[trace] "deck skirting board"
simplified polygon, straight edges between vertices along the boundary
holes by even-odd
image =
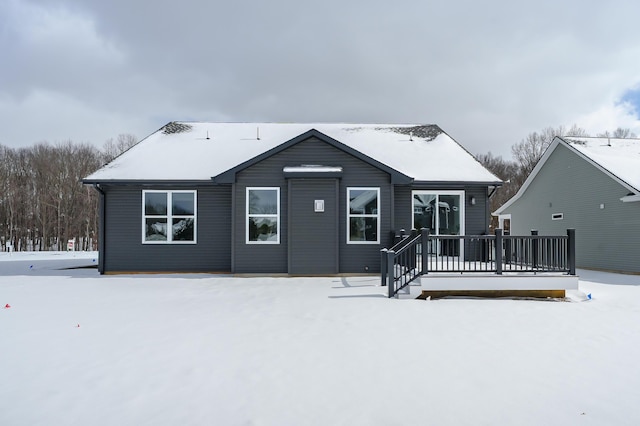
[[[493,298],[512,298],[516,297],[521,298],[548,298],[561,299],[566,297],[565,290],[459,290],[457,291],[422,291],[422,292],[418,299],[426,299],[428,298],[435,299],[447,297],[470,297]]]
[[[420,282],[423,291],[531,291],[575,290],[578,289],[578,276],[564,275],[547,275],[543,274],[527,276],[528,275],[475,275],[469,274],[465,275],[445,274],[429,274],[421,277]]]

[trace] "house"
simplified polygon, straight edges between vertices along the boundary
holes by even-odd
[[[380,268],[380,249],[392,245],[394,232],[428,226],[432,234],[482,234],[487,232],[490,215],[488,197],[501,181],[487,170],[468,152],[436,125],[221,123],[171,122],[83,180],[85,184],[94,186],[100,195],[100,272],[214,272],[288,274],[325,274],[378,272]]]
[[[557,234],[568,228],[576,228],[576,263],[577,267],[627,272],[640,272],[640,180],[640,140],[628,139],[574,137],[556,137],[517,194],[495,212],[503,228],[520,235],[536,228],[540,235]]]

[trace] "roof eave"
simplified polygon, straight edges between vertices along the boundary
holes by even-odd
[[[633,202],[640,202],[640,194],[631,194],[633,195],[628,195],[619,199],[624,203]]]
[[[210,179],[202,180],[158,180],[148,179],[144,180],[140,179],[83,179],[81,184],[90,185],[127,186],[125,185],[134,186],[132,185],[139,186],[209,186],[213,184]]]
[[[501,186],[505,183],[502,181],[445,181],[423,180],[413,180],[412,184],[416,185],[439,187],[443,188],[469,186],[487,187],[492,186]]]
[[[519,189],[517,193],[501,206],[492,213],[493,216],[497,216],[501,214],[524,194],[531,182],[537,175],[552,153],[561,142],[566,146],[569,145],[559,137],[555,136],[552,142],[546,150],[532,171]]]

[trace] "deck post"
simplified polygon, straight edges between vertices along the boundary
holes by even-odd
[[[495,257],[496,261],[496,275],[502,275],[503,263],[503,230],[499,228],[495,228],[495,235],[496,236],[495,243],[495,249],[496,253]]]
[[[407,265],[411,270],[415,270],[417,267],[417,245],[414,244],[409,250],[408,257],[409,255],[408,265]],[[410,238],[409,236],[410,241],[412,241],[417,237],[418,233],[418,232],[414,227],[410,232]]]
[[[569,269],[569,275],[576,275],[576,255],[575,251],[576,247],[575,240],[575,229],[571,228],[567,230],[568,239],[567,248],[567,258]]]
[[[394,297],[395,293],[395,275],[394,260],[395,252],[392,250],[388,250],[386,254],[387,268],[386,266],[387,273],[388,298]]]
[[[534,269],[538,267],[539,259],[538,253],[539,249],[539,239],[537,238],[538,234],[538,230],[533,229],[529,232],[531,232],[532,240],[532,266]]]
[[[428,255],[429,229],[424,227],[421,231],[421,259],[422,261],[421,274],[428,274]]]
[[[386,252],[389,251],[385,248],[384,248],[380,250],[381,256],[380,255],[381,261],[380,269],[381,273],[381,286],[385,286],[387,277],[386,278],[387,272],[386,268],[387,266]]]

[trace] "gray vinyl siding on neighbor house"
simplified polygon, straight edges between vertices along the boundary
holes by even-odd
[[[602,171],[564,146],[560,143],[544,164],[521,197],[505,210],[502,214],[511,214],[511,229],[514,234],[528,234],[531,229],[537,229],[541,235],[565,235],[567,228],[576,228],[576,263],[578,267],[631,272],[640,272],[639,260],[640,254],[640,202],[623,203],[620,198],[626,196],[629,191]],[[563,220],[552,220],[552,214],[562,214]]]
[[[284,166],[314,165],[333,166],[340,166],[344,169],[339,181],[338,208],[338,229],[339,273],[374,272],[379,270],[379,250],[388,243],[386,236],[390,234],[391,220],[391,188],[390,175],[337,148],[315,138],[311,138],[300,142],[253,165],[237,173],[234,189],[234,259],[233,272],[238,273],[258,272],[263,273],[288,273],[288,244],[289,238],[287,226],[289,222],[287,207],[289,203],[288,185],[283,173]],[[280,244],[246,244],[246,187],[280,187]],[[380,221],[380,244],[347,244],[347,214],[346,187],[380,187]],[[335,253],[317,254],[323,256],[335,255]],[[311,243],[309,249],[314,250]]]
[[[195,272],[229,272],[231,268],[230,246],[231,242],[231,190],[229,186],[205,186],[190,188],[197,190],[197,210],[196,214],[197,226],[196,244],[142,244],[142,191],[151,189],[166,190],[184,190],[184,187],[120,186],[105,186],[105,193],[105,249],[103,253],[104,272],[184,271]]]

